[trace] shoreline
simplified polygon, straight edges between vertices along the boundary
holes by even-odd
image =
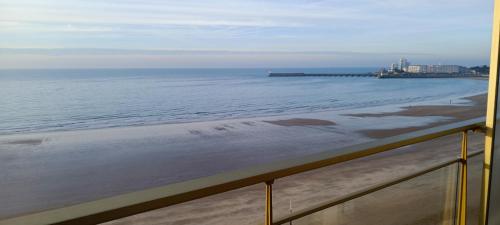
[[[373,185],[426,168],[446,160],[459,157],[460,135],[451,135],[427,142],[339,164],[276,180],[273,186],[273,209],[277,218],[289,214],[289,208],[293,203],[293,211],[299,211],[322,202],[352,193],[365,187]],[[372,224],[374,220],[383,225],[399,225],[403,221],[409,225],[441,224],[442,220],[448,221],[443,215],[452,215],[455,209],[451,204],[447,204],[455,194],[454,177],[457,173],[454,165],[444,169],[371,193],[360,201],[355,199],[335,207],[330,208],[293,222],[293,224],[308,224],[321,225],[325,218],[340,224],[359,225]],[[255,185],[249,187],[137,215],[106,223],[110,225],[157,224],[175,225],[180,224],[188,225],[202,224],[213,225],[228,224],[242,224],[253,225],[262,223],[264,199],[263,193],[264,185]],[[481,175],[481,157],[469,158],[468,220],[467,224],[475,224],[478,213]],[[469,151],[479,151],[483,146],[483,136],[471,134],[469,141]],[[389,212],[404,211],[404,213],[395,215]],[[381,218],[380,215],[392,215]]]
[[[416,102],[410,102],[386,105],[378,105],[365,107],[343,108],[320,110],[312,112],[291,112],[289,113],[239,117],[229,118],[209,119],[175,122],[165,122],[146,124],[124,125],[119,125],[107,127],[84,128],[41,131],[33,131],[8,133],[0,134],[0,139],[3,137],[11,137],[27,135],[28,136],[33,135],[56,134],[68,132],[80,132],[106,130],[113,130],[135,128],[166,126],[171,125],[194,124],[201,123],[220,122],[244,120],[258,120],[262,121],[267,120],[271,121],[276,120],[307,117],[310,115],[313,117],[318,114],[322,114],[329,113],[341,115],[350,115],[363,114],[357,111],[365,111],[378,110],[383,112],[381,113],[390,112],[395,113],[402,110],[409,105],[417,106],[440,105],[447,105],[443,99],[434,99],[432,100],[427,100]],[[468,99],[478,96],[487,95],[483,92],[478,93],[473,93],[451,97],[451,99],[455,100],[453,104],[459,104],[464,100],[469,101],[474,99]],[[422,115],[415,115],[416,117]]]
[[[487,95],[485,94],[463,98],[472,102],[472,106],[442,105],[424,105],[407,107],[403,107],[401,111],[396,112],[374,113],[347,114],[348,116],[377,118],[389,116],[407,116],[420,117],[438,115],[445,116],[451,118],[450,120],[442,120],[423,126],[411,126],[404,128],[393,129],[389,130],[385,129],[368,129],[360,131],[360,132],[368,137],[375,138],[382,138],[404,133],[415,131],[420,129],[424,129],[449,123],[481,117],[484,117],[486,113],[486,101]],[[472,111],[471,108],[475,108]]]
[[[273,205],[276,218],[288,214],[293,201],[294,211],[303,209],[321,202],[351,193],[361,188],[379,183],[432,165],[447,159],[458,157],[460,150],[460,135],[450,135],[445,137],[352,161],[331,166],[281,179],[275,182]],[[321,224],[325,218],[340,224],[361,225],[370,224],[374,221],[387,225],[397,225],[402,223],[414,225],[441,224],[443,220],[452,224],[453,219],[446,215],[453,215],[455,208],[447,203],[454,194],[451,190],[455,190],[453,177],[457,173],[452,167],[441,170],[370,194],[361,201],[354,200],[325,210],[294,222],[294,224]],[[157,210],[106,223],[110,225],[129,225],[139,223],[185,224],[259,224],[262,216],[263,199],[261,186],[256,185],[243,189],[201,199],[175,206]],[[482,103],[487,95],[478,95],[468,98],[474,104],[465,106],[420,106],[404,108],[397,112],[357,115],[352,115],[359,117],[373,117],[380,118],[390,116],[427,116],[437,111],[442,112],[448,107],[455,110],[446,114],[454,119],[429,124],[424,127],[438,126],[445,123],[477,116],[482,113]],[[475,224],[478,213],[481,172],[481,157],[470,158],[469,179],[468,224]],[[470,134],[469,151],[482,150],[484,138],[480,135]],[[401,211],[405,207],[405,213],[383,217],[379,217],[394,211]],[[402,130],[392,131],[388,129],[383,136],[398,134]],[[380,132],[384,129],[363,131],[361,132]],[[408,131],[423,129],[422,127],[412,127]],[[212,206],[211,210],[203,210],[208,205]],[[427,206],[422,210],[421,205]]]
[[[0,207],[0,218],[70,205],[91,200],[201,177],[227,171],[306,155],[369,141],[378,138],[365,136],[364,128],[385,128],[375,131],[389,136],[391,130],[403,129],[410,124],[418,125],[414,129],[450,122],[450,115],[443,116],[409,113],[403,107],[393,106],[374,107],[377,115],[370,114],[360,115],[360,111],[369,111],[374,108],[349,110],[352,115],[345,115],[345,111],[333,111],[291,115],[176,124],[127,127],[4,136],[0,136],[0,169],[7,172],[5,178],[0,180],[0,198],[9,203]],[[362,162],[352,162],[345,164],[358,172],[370,173],[370,169],[363,158]],[[473,102],[459,101],[457,106],[438,106],[473,110],[478,103],[472,98]],[[314,177],[306,182],[299,182],[305,189],[310,184],[323,184],[329,179]],[[372,157],[387,160],[397,156],[407,161],[406,156],[395,153]],[[391,167],[398,167],[397,174],[422,166],[417,164],[410,168],[396,163]],[[424,111],[432,106],[411,106]],[[337,176],[346,176],[352,179],[354,175],[348,172]],[[388,178],[393,172],[386,174],[382,173],[376,176]],[[363,179],[351,184],[366,184],[362,175]],[[429,151],[419,157],[436,160],[428,157]],[[340,189],[334,192],[338,194],[349,189]],[[376,164],[382,168],[388,167],[383,164]],[[450,147],[446,147],[445,152],[450,153]],[[57,183],[62,179],[67,181],[63,183]],[[307,176],[303,174],[302,178],[308,180]],[[432,102],[437,104],[441,100]]]

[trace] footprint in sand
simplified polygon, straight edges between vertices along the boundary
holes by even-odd
[[[220,131],[226,131],[228,130],[224,127],[221,127],[217,126],[219,127],[214,127],[215,130]]]
[[[256,123],[254,122],[246,121],[244,122],[240,122],[243,124],[249,126],[256,126]]]
[[[223,124],[223,127],[231,129],[235,129],[235,127],[227,124]]]
[[[200,131],[198,130],[197,130],[189,130],[189,133],[193,135],[199,135],[200,136],[204,134]]]

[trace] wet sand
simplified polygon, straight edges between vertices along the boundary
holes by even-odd
[[[336,123],[332,121],[326,120],[312,119],[298,118],[295,118],[291,119],[281,120],[267,121],[263,121],[265,122],[277,125],[284,126],[326,126],[335,125]]]
[[[381,138],[414,131],[453,122],[476,118],[485,116],[486,108],[486,94],[480,95],[464,98],[472,102],[472,105],[466,106],[462,106],[452,105],[448,106],[444,105],[430,105],[407,107],[402,107],[402,110],[398,112],[378,113],[370,113],[348,114],[348,116],[361,117],[368,117],[377,118],[391,116],[409,116],[416,117],[440,115],[452,118],[451,120],[445,121],[439,121],[423,126],[412,126],[403,128],[389,129],[391,130],[383,129],[369,129],[361,131],[366,136],[374,138]]]
[[[53,208],[61,207],[101,198],[201,177],[255,165],[324,151],[326,147],[334,148],[365,140],[361,134],[352,134],[351,130],[329,126],[306,125],[298,126],[277,125],[257,119],[242,119],[238,120],[123,128],[6,136],[0,137],[0,183],[0,199],[8,204],[0,204],[0,218],[8,217]],[[271,121],[276,119],[268,118],[262,120]],[[298,121],[309,121],[306,117]]]
[[[454,106],[413,106],[394,112],[372,113],[342,113],[328,112],[300,115],[152,126],[8,136],[0,138],[0,170],[4,171],[0,180],[0,198],[8,203],[0,206],[0,218],[65,206],[100,198],[195,178],[249,166],[297,157],[355,144],[416,129],[434,126],[464,118],[472,118],[482,111],[481,97],[470,98],[474,104]],[[383,154],[276,181],[275,208],[277,216],[286,214],[291,200],[294,210],[354,191],[410,172],[457,155],[459,151],[460,142],[457,136],[450,136],[439,140],[405,148],[400,151]],[[263,217],[263,185],[251,187],[155,211],[111,223],[113,224],[261,224]],[[470,141],[472,147],[480,150],[482,138],[478,136]],[[430,199],[413,199],[417,205],[424,205],[437,196],[429,195]],[[423,182],[432,189],[441,190],[443,187],[430,182]],[[428,215],[410,213],[409,218]],[[410,194],[417,190],[409,186],[406,190]],[[441,207],[437,202],[433,207]],[[365,207],[370,207],[367,200]]]
[[[344,163],[278,180],[274,183],[274,205],[275,219],[287,215],[291,211],[301,210],[325,201],[343,196],[369,186],[393,179],[431,166],[443,161],[458,157],[460,150],[460,135],[452,135],[446,137],[353,161]],[[457,169],[456,164],[448,167],[374,193],[293,222],[293,224],[310,224],[389,225],[409,224],[414,225],[443,224],[453,224]],[[138,215],[108,223],[117,225],[144,224],[263,224],[264,184],[194,201],[183,204]],[[484,95],[468,98],[474,103],[467,106],[419,106],[404,108],[398,112],[373,114],[353,114],[349,116],[362,117],[413,116],[441,115],[454,118],[445,122],[438,122],[419,127],[411,127],[407,129],[367,130],[361,132],[375,138],[384,137],[399,134],[404,130],[411,131],[425,127],[431,127],[458,120],[474,118],[484,115]],[[477,224],[481,160],[481,155],[470,160],[469,175],[469,211],[468,224]],[[483,149],[483,136],[479,134],[471,134],[469,142],[469,151],[478,151]]]
[[[404,148],[395,152],[387,153],[333,166],[275,181],[273,190],[275,218],[288,215],[290,203],[294,212],[356,191],[433,165],[448,159],[458,157],[460,139],[458,136],[452,136],[431,142]],[[315,215],[293,222],[293,224],[324,224],[389,225],[410,224],[414,225],[451,224],[450,214],[452,214],[455,188],[456,165],[369,195]],[[190,224],[212,224],[225,225],[242,224],[246,225],[261,224],[264,218],[264,185],[262,184],[150,212],[107,223],[117,225],[142,224]],[[469,205],[471,205],[470,224],[475,224],[476,220],[479,191],[480,175],[480,162],[475,162],[470,165]],[[474,151],[482,148],[482,137],[476,136],[471,139],[470,150]],[[449,223],[441,223],[444,217]],[[480,156],[472,160],[479,160]]]

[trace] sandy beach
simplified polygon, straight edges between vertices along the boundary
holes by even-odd
[[[437,116],[435,115],[445,116],[452,119],[445,121],[439,121],[423,126],[399,128],[389,130],[385,129],[369,129],[361,131],[363,134],[373,138],[378,138],[390,136],[397,134],[409,132],[424,128],[428,128],[433,126],[442,125],[447,123],[470,119],[484,116],[486,111],[486,95],[479,95],[475,96],[463,98],[474,103],[474,107],[473,111],[470,107],[457,106],[457,105],[452,106],[438,105],[429,105],[408,107],[402,107],[402,111],[383,113],[366,113],[352,114],[349,116],[364,117],[376,117],[399,116]]]
[[[487,189],[498,186],[494,172],[498,155],[493,154],[500,132],[495,132],[496,105],[498,90],[500,1],[454,0],[437,1],[399,0],[395,1],[253,0],[197,0],[163,1],[158,0],[48,1],[32,0],[0,1],[0,221],[0,225],[90,224],[99,222],[106,225],[410,225],[463,225],[464,168],[469,168],[468,225],[479,225],[478,214],[491,222],[497,205],[495,192]],[[482,209],[488,208],[488,214],[479,211],[480,189],[484,189]],[[473,158],[466,159],[466,143]]]
[[[355,144],[414,130],[484,115],[484,94],[461,100],[459,104],[445,105],[434,104],[384,109],[369,109],[369,113],[358,110],[314,113],[298,115],[151,126],[4,136],[0,137],[0,169],[7,172],[2,174],[0,196],[6,203],[0,207],[0,219],[26,213],[61,207],[104,197],[181,181],[254,165],[292,158]],[[275,188],[275,208],[277,218],[290,212],[290,203],[293,211],[388,180],[457,156],[460,145],[459,137],[455,135],[430,142],[406,147],[399,150],[325,168],[276,181]],[[335,216],[336,224],[364,224],[370,220],[374,224],[432,224],[448,216],[452,206],[443,203],[443,199],[450,199],[449,185],[456,174],[455,167],[448,170],[439,171],[417,180],[393,187],[395,192],[382,191],[362,201],[354,201],[329,213],[312,217],[293,224],[323,224],[320,219]],[[260,224],[263,220],[263,184],[115,221],[110,224]],[[382,221],[378,216],[382,210],[405,212]],[[471,150],[482,148],[481,134],[470,139]],[[472,175],[471,183],[479,177]],[[477,171],[478,167],[472,166],[471,171]],[[380,207],[381,202],[392,202]],[[360,221],[360,212],[365,216]]]
[[[292,211],[306,208],[327,200],[336,198],[372,185],[386,181],[434,165],[447,159],[459,157],[461,135],[452,135],[428,142],[406,147],[393,151],[293,176],[276,181],[274,188],[274,208],[276,217],[284,216]],[[416,225],[439,224],[453,224],[454,202],[455,195],[457,167],[454,165],[372,194],[293,222],[293,224],[378,224],[382,225],[393,224],[412,224]],[[109,223],[111,224],[263,224],[264,184],[251,187],[139,215]],[[397,112],[374,114],[352,114],[351,116],[369,117],[400,116],[417,116],[436,115],[437,110],[441,112],[455,112],[445,114],[454,118],[450,121],[473,118],[484,115],[484,108],[475,104],[481,104],[485,95],[468,98],[476,103],[469,106],[422,106],[407,108]],[[478,213],[481,155],[470,160],[469,177],[469,224],[477,224],[476,217]],[[483,135],[473,134],[470,138],[470,151],[477,151],[483,148]],[[382,132],[378,137],[396,135],[401,130],[365,130],[366,134]],[[442,124],[442,122],[422,126],[429,127]],[[420,127],[410,127],[407,131],[417,129]]]

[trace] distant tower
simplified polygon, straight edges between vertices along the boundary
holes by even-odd
[[[398,69],[398,65],[396,63],[392,63],[390,67],[389,72],[396,72]]]
[[[406,58],[401,58],[400,61],[399,65],[399,69],[403,71],[407,71],[409,64],[409,63]]]

